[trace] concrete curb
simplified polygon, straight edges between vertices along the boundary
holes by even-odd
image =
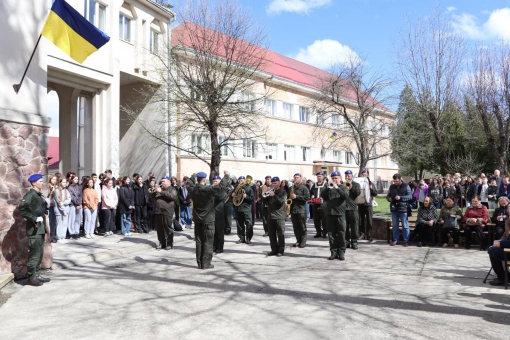
[[[13,280],[14,280],[14,275],[13,273],[10,273],[0,276],[0,290],[10,282]]]

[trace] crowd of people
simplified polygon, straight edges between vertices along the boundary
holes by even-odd
[[[503,248],[510,247],[510,222],[509,218],[510,204],[510,188],[508,176],[501,177],[499,170],[495,170],[492,177],[488,178],[483,172],[480,176],[462,176],[458,173],[453,175],[448,174],[444,177],[436,176],[428,181],[422,180],[405,183],[400,174],[393,175],[393,183],[389,188],[386,198],[390,203],[390,209],[392,217],[392,234],[391,246],[396,246],[400,240],[399,226],[402,225],[402,236],[404,248],[410,245],[410,231],[408,217],[412,212],[413,205],[418,207],[415,229],[417,246],[421,247],[430,243],[433,233],[437,233],[438,239],[444,240],[443,247],[448,247],[448,235],[452,233],[452,240],[455,248],[459,248],[460,240],[459,234],[462,227],[464,234],[465,249],[470,249],[473,239],[473,232],[476,243],[480,244],[480,250],[487,249],[488,241],[493,237],[496,241],[490,246],[488,251],[493,269],[497,275],[496,279],[488,282],[493,285],[504,285]],[[494,235],[485,235],[489,222],[494,224]]]
[[[130,237],[133,233],[149,233],[156,229],[159,242],[158,249],[173,249],[173,232],[198,226],[194,233],[197,246],[197,262],[200,269],[212,268],[212,255],[224,252],[224,236],[231,233],[232,217],[236,220],[238,244],[251,244],[255,219],[261,219],[264,230],[264,237],[268,236],[271,249],[268,256],[283,256],[285,248],[285,221],[290,217],[296,240],[292,247],[305,248],[307,240],[307,222],[312,218],[316,232],[313,238],[329,238],[331,256],[327,260],[345,260],[346,249],[358,250],[358,239],[363,237],[372,242],[372,205],[377,192],[369,178],[368,170],[363,170],[360,178],[354,178],[352,171],[345,171],[344,180],[338,170],[332,173],[329,180],[322,172],[318,172],[316,181],[307,180],[298,173],[293,176],[292,182],[269,176],[262,181],[252,182],[251,176],[235,178],[226,172],[223,178],[216,176],[208,183],[206,174],[201,172],[179,182],[177,178],[165,176],[158,180],[150,173],[144,178],[138,174],[115,179],[109,169],[102,174],[78,177],[74,172],[49,176],[45,201],[48,208],[51,241],[59,244],[66,243],[66,239],[92,239],[99,235],[111,237],[117,234]],[[489,221],[495,224],[495,238],[499,240],[489,250],[491,261],[502,256],[500,251],[510,234],[509,215],[509,178],[500,176],[498,169],[490,179],[482,173],[478,178],[457,174],[406,183],[399,174],[395,174],[386,197],[390,204],[393,226],[393,239],[389,245],[396,246],[400,240],[399,224],[402,223],[403,246],[409,246],[410,236],[408,218],[415,204],[418,208],[415,232],[418,247],[427,245],[435,231],[444,242],[443,247],[448,247],[447,239],[451,232],[455,248],[459,247],[459,231],[462,223],[466,249],[470,248],[474,231],[476,241],[484,247],[487,240],[483,233]],[[501,266],[492,264],[500,279]],[[35,216],[25,213],[29,218]]]

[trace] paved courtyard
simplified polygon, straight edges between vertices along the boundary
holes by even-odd
[[[257,223],[252,245],[235,245],[236,235],[226,236],[225,252],[213,258],[214,269],[205,271],[196,268],[192,231],[177,233],[174,250],[160,251],[152,248],[157,242],[155,233],[144,236],[84,239],[65,245],[54,245],[55,267],[61,267],[49,275],[52,281],[39,288],[12,283],[0,293],[15,292],[0,309],[0,339],[334,339],[377,339],[394,338],[417,339],[505,339],[510,331],[510,291],[484,284],[482,280],[490,266],[486,252],[448,248],[389,247],[384,240],[371,244],[361,242],[358,251],[347,251],[345,262],[325,260],[329,255],[327,239],[313,239],[311,231],[306,249],[288,247],[283,258],[267,257],[269,239],[262,237],[262,226]],[[288,246],[295,240],[289,223],[286,232]]]

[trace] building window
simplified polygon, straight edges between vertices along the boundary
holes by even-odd
[[[334,114],[331,116],[332,120],[332,128],[334,129],[338,129],[340,128],[341,120],[339,115],[335,114]]]
[[[283,111],[284,115],[283,117],[287,119],[292,119],[292,106],[294,105],[287,103],[283,103]]]
[[[309,122],[310,118],[309,108],[301,106],[299,108],[299,117],[301,122]]]
[[[387,181],[378,181],[377,183],[377,187],[380,188],[382,187],[382,190],[388,190],[389,186],[389,182]]]
[[[246,139],[244,139],[243,142],[243,157],[248,158],[256,158],[256,142],[252,140]]]
[[[250,111],[253,111],[254,109],[254,96],[252,93],[245,91],[242,94],[242,105],[243,109]]]
[[[341,155],[341,151],[335,150],[333,150],[333,161],[337,162],[341,162],[342,160]]]
[[[294,159],[294,146],[289,145],[285,145],[284,148],[284,161],[293,161]]]
[[[276,101],[274,100],[269,99],[265,99],[265,103],[266,113],[271,116],[276,116],[277,114],[277,110]]]
[[[193,100],[202,102],[205,101],[205,97],[204,96],[199,89],[199,85],[197,84],[191,84],[190,87],[191,97]]]
[[[119,14],[119,37],[121,40],[130,41],[131,39],[130,35],[131,29],[131,19],[122,14]]]
[[[277,144],[273,143],[271,144],[267,144],[266,147],[266,159],[275,160],[277,159]]]
[[[153,53],[157,54],[159,51],[159,33],[152,29],[150,31],[150,52]]]
[[[192,143],[191,148],[192,152],[196,153],[197,154],[206,154],[208,149],[209,149],[208,137],[207,135],[199,134],[192,134]]]
[[[220,155],[223,156],[228,156],[228,140],[226,140],[226,138],[222,136],[219,136],[218,139],[218,141],[220,145]]]
[[[353,153],[351,152],[346,152],[345,155],[345,163],[349,165],[354,165],[355,163],[355,158]]]
[[[91,23],[104,32],[106,25],[106,6],[100,4],[93,0],[84,0],[84,17]]]
[[[305,162],[309,162],[310,160],[310,147],[306,147],[302,146],[301,148],[302,154],[302,161]]]

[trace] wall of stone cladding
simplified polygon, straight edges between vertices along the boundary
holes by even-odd
[[[26,178],[34,173],[40,173],[47,176],[48,129],[40,127],[4,121],[0,121],[0,273],[13,273],[17,279],[26,276],[26,264],[28,256],[28,241],[26,236],[25,221],[20,215],[17,207],[20,200],[31,187]]]

